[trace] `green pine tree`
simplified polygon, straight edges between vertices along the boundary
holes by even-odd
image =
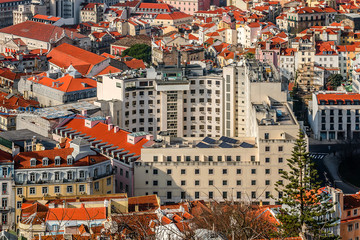
[[[313,240],[328,239],[339,239],[339,237],[327,232],[329,228],[336,226],[338,219],[333,215],[334,211],[334,207],[336,203],[331,200],[331,196],[329,196],[320,190],[320,185],[317,179],[317,172],[307,150],[307,144],[305,140],[304,134],[300,131],[292,152],[292,157],[286,161],[290,171],[283,171],[281,175],[282,179],[276,183],[276,189],[281,197],[278,202],[283,206],[279,211],[278,218],[281,223],[279,227],[279,231],[280,237],[311,236]]]

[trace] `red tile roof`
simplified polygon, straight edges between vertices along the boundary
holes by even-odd
[[[65,148],[63,149],[57,149],[38,151],[26,152],[22,152],[18,154],[14,157],[15,169],[46,168],[68,167],[71,168],[84,166],[88,166],[96,164],[102,162],[110,160],[102,155],[90,155],[77,160],[71,165],[67,165],[67,156],[72,154],[74,148]],[[55,157],[61,157],[60,165],[55,165]],[[49,160],[47,166],[43,166],[43,160],[46,156]],[[30,162],[32,158],[36,159],[36,165],[31,167]]]
[[[67,68],[71,65],[83,75],[88,74],[91,70],[93,66],[107,59],[105,57],[96,54],[77,47],[66,43],[64,43],[52,49],[47,56],[50,58],[49,61],[59,67],[63,68]]]
[[[182,12],[173,12],[175,13],[167,14],[158,14],[155,19],[164,20],[176,20],[185,18],[189,18],[193,16]]]
[[[50,21],[54,21],[55,22],[61,19],[60,17],[49,16],[47,15],[35,14],[37,15],[33,16],[33,19],[38,19]]]
[[[148,195],[144,196],[132,197],[128,198],[128,211],[130,212],[134,212],[136,209],[135,205],[136,206],[138,207],[138,211],[145,211],[158,209],[160,206],[156,195]]]
[[[112,66],[109,66],[107,67],[97,74],[96,75],[96,76],[107,75],[105,74],[116,73],[121,72],[121,70],[117,68]]]
[[[95,80],[88,78],[83,77],[79,78],[75,78],[69,75],[64,75],[66,76],[56,79],[52,79],[48,77],[44,76],[46,74],[39,74],[39,75],[28,78],[29,81],[49,87],[63,92],[71,92],[84,90],[96,88],[97,87],[97,83]]]
[[[316,95],[318,103],[319,105],[320,103],[320,101],[326,101],[327,104],[330,101],[335,101],[335,102],[339,100],[342,101],[350,101],[352,102],[356,100],[356,101],[360,101],[360,94],[354,93],[320,93]]]
[[[139,4],[138,9],[162,9],[166,11],[166,12],[170,12],[172,11],[172,7],[168,4],[160,3],[140,3],[140,6]]]
[[[12,109],[17,109],[21,107],[23,108],[30,107],[39,107],[39,102],[34,100],[27,100],[25,99],[21,96],[9,94],[2,92],[0,92],[0,107],[4,107],[4,108],[9,110]]]
[[[131,69],[145,69],[146,67],[143,61],[144,60],[133,59],[129,61],[124,61],[125,64]]]
[[[92,137],[97,139],[95,140],[101,140],[102,143],[112,144],[118,147],[118,149],[124,148],[124,151],[129,151],[129,154],[135,153],[135,156],[139,156],[141,153],[141,149],[144,144],[148,142],[145,138],[141,140],[135,144],[127,143],[127,136],[130,132],[121,129],[115,133],[114,130],[108,130],[108,125],[100,122],[91,128],[85,127],[85,119],[71,119],[70,121],[63,125],[63,127],[71,128],[72,129]]]
[[[21,214],[21,223],[28,225],[40,225],[46,222],[46,216],[48,209],[49,208],[45,206],[40,203],[36,202],[36,203],[28,207],[22,209]]]
[[[59,219],[62,221],[85,221],[100,220],[104,220],[107,218],[106,209],[105,207],[87,208],[89,207],[85,208],[83,204],[80,208],[49,208],[48,213],[46,217],[46,221],[59,221]]]
[[[72,31],[54,25],[37,22],[30,21],[26,21],[21,23],[0,29],[0,32],[3,33],[12,34],[12,35],[26,38],[33,39],[45,42],[50,42],[50,40],[55,40],[56,35],[58,39],[62,36],[63,32],[70,37]],[[88,37],[75,32],[73,32],[73,38],[85,38]]]

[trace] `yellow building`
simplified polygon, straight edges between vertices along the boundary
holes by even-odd
[[[72,141],[69,148],[48,150],[32,152],[22,152],[14,157],[15,167],[15,206],[16,222],[19,222],[21,206],[25,199],[41,199],[51,197],[57,197],[63,199],[79,196],[91,195],[108,194],[114,193],[114,177],[110,160],[104,156],[98,154],[91,150],[89,142],[81,138],[77,138]]]

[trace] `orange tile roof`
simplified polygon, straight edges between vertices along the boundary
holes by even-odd
[[[354,93],[320,93],[316,95],[318,103],[319,105],[320,103],[320,101],[324,101],[327,103],[330,101],[335,101],[335,102],[339,100],[342,101],[350,101],[352,102],[356,100],[356,101],[360,101],[360,94]]]
[[[173,12],[175,13],[167,14],[158,14],[155,19],[166,20],[176,20],[185,18],[189,18],[193,16],[182,12]]]
[[[121,70],[117,68],[112,66],[109,66],[107,67],[97,74],[96,76],[107,75],[105,74],[116,73],[121,72]]]
[[[162,9],[166,11],[166,12],[170,12],[172,11],[172,7],[168,4],[160,3],[140,3],[140,6],[139,4],[138,9]]]
[[[125,64],[131,69],[145,69],[146,67],[143,61],[144,60],[133,59],[129,61],[124,61]]]
[[[46,222],[46,215],[48,211],[48,207],[45,206],[38,202],[35,203],[30,206],[22,209],[21,214],[21,223],[28,225],[40,225]]]
[[[83,75],[88,74],[91,70],[93,66],[107,59],[105,57],[96,54],[77,47],[66,43],[64,43],[52,49],[47,56],[51,59],[48,61],[62,68],[67,68],[71,65],[76,69]]]
[[[102,143],[112,144],[118,147],[118,149],[124,148],[124,151],[129,151],[129,154],[135,153],[135,156],[139,156],[141,153],[141,149],[144,144],[148,142],[145,138],[141,140],[135,144],[127,143],[127,136],[130,132],[121,129],[116,133],[112,130],[108,131],[108,125],[100,122],[91,128],[85,127],[85,119],[73,118],[62,127],[67,127],[92,137],[97,139],[95,140],[101,140]]]
[[[46,42],[50,42],[50,40],[55,40],[56,35],[58,39],[62,36],[63,32],[70,37],[72,31],[54,25],[37,22],[30,21],[26,21],[21,23],[0,29],[0,32],[3,33],[12,34],[13,36],[17,36],[36,40]],[[73,38],[85,38],[88,37],[75,32],[73,32]]]
[[[80,208],[49,208],[48,213],[46,217],[46,221],[59,221],[59,219],[62,221],[81,221],[104,220],[107,218],[106,209],[105,207],[87,208],[85,208],[83,204]]]
[[[95,88],[97,87],[97,83],[95,80],[88,78],[83,77],[81,78],[75,78],[69,75],[64,75],[66,76],[56,79],[52,79],[48,77],[44,76],[44,74],[39,74],[39,75],[28,78],[29,81],[49,87],[63,92],[71,92],[85,90]]]
[[[160,206],[156,195],[148,195],[144,196],[132,197],[128,198],[128,211],[130,212],[134,212],[135,210],[135,206],[138,206],[138,211],[145,211],[158,209]]]
[[[39,107],[39,102],[34,100],[27,100],[25,99],[21,96],[16,95],[12,95],[2,92],[0,92],[0,107],[3,107],[9,110],[12,109],[17,109],[21,107],[23,108],[30,107]],[[0,75],[1,77],[1,73]]]
[[[26,152],[22,152],[18,154],[14,157],[15,169],[46,168],[68,167],[71,168],[84,166],[88,166],[96,164],[101,162],[108,161],[109,159],[101,155],[96,154],[87,156],[80,159],[76,161],[74,161],[73,165],[67,165],[67,156],[72,154],[74,148],[65,148],[63,149],[57,149],[38,151]],[[44,157],[46,157],[49,159],[48,166],[43,166],[42,162]],[[55,165],[55,159],[58,155],[61,158],[60,165]],[[31,167],[30,162],[32,158],[36,158],[36,165]]]
[[[47,15],[36,14],[36,15],[32,17],[35,19],[40,19],[44,20],[53,21],[55,22],[61,19],[60,17],[49,16]]]

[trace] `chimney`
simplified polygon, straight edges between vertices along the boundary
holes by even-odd
[[[106,116],[106,124],[111,124],[111,116]]]
[[[108,124],[108,131],[112,130],[114,127],[114,125],[112,124]]]
[[[115,126],[114,129],[114,133],[116,133],[120,130],[119,126]]]
[[[86,111],[85,109],[81,111],[81,115],[83,116],[87,116],[87,109]]]

